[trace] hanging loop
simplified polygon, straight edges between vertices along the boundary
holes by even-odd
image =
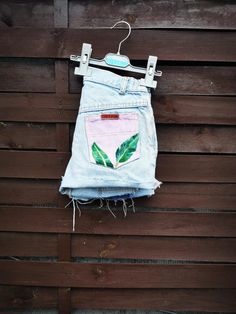
[[[124,24],[128,25],[129,29],[128,35],[122,40],[120,42],[118,48],[117,55],[120,55],[120,51],[121,45],[125,40],[128,40],[126,39],[130,36],[131,32],[131,27],[129,23],[123,20],[116,22],[111,28],[111,29],[117,27],[115,26],[121,23],[126,23]]]

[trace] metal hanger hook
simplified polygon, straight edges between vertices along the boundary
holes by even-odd
[[[120,55],[120,51],[121,45],[125,40],[128,40],[126,39],[130,36],[131,32],[131,27],[129,23],[123,20],[116,22],[111,28],[111,29],[115,27],[117,25],[121,23],[126,23],[124,24],[128,25],[129,29],[128,35],[121,41],[120,42],[118,48],[117,54]]]

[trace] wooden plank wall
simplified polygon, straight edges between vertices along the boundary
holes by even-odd
[[[2,0],[0,4],[0,24],[1,28],[0,45],[0,156],[1,160],[0,175],[0,307],[5,314],[7,309],[58,309],[59,313],[70,313],[74,309],[126,310],[130,309],[199,312],[236,313],[236,307],[236,166],[236,105],[235,101],[236,57],[236,26],[234,1],[200,0],[137,1],[33,0]],[[79,103],[82,79],[73,75],[74,64],[68,61],[69,54],[80,54],[82,42],[93,43],[93,57],[102,58],[108,51],[116,51],[119,42],[128,32],[122,29],[108,29],[121,18],[127,20],[133,27],[132,35],[122,47],[122,53],[127,54],[133,64],[145,66],[148,54],[159,56],[158,68],[164,72],[152,101],[157,127],[159,150],[157,165],[157,177],[164,182],[153,197],[136,200],[136,213],[129,212],[125,220],[120,213],[115,220],[107,210],[99,209],[97,205],[82,207],[82,217],[77,222],[76,231],[72,234],[72,208],[64,207],[69,199],[58,194],[59,184],[70,156],[70,149]]]

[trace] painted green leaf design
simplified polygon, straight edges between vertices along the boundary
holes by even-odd
[[[125,141],[120,145],[116,151],[116,161],[117,163],[121,163],[127,161],[133,154],[136,150],[137,149],[137,145],[139,138],[139,134],[137,133]]]
[[[96,164],[102,165],[104,166],[113,168],[113,165],[108,156],[95,142],[92,145],[92,154],[96,162]]]

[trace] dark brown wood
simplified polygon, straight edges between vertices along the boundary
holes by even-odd
[[[74,0],[69,3],[70,13],[70,28],[93,27],[91,28],[102,27],[109,28],[122,17],[131,24],[132,28],[170,28],[231,29],[235,29],[236,25],[234,17],[236,9],[234,3],[229,0],[222,2],[212,0],[212,4],[207,1],[189,1],[187,7],[185,1],[178,1],[178,3],[171,1],[164,2],[152,1],[137,1],[134,3],[127,3],[124,5],[118,2],[110,3],[111,2],[96,1],[96,8],[94,1],[76,1]],[[8,0],[1,0],[0,11],[2,17],[0,26],[5,28],[10,27],[53,27],[54,23],[53,18],[53,1],[41,1],[39,6],[37,1],[23,2]],[[96,10],[102,6],[103,10]]]
[[[72,291],[72,307],[78,309],[107,309],[111,307],[111,303],[113,309],[122,309],[126,310],[131,309],[155,310],[184,311],[197,311],[216,312],[220,311],[225,313],[234,313],[236,305],[236,289],[147,289],[116,289],[74,288]],[[7,286],[0,286],[0,307],[3,308],[20,309],[39,308],[43,309],[50,308],[55,308],[57,305],[57,292],[55,288],[39,287]]]
[[[58,59],[55,63],[56,94],[64,94],[68,93],[68,61],[64,62]],[[68,27],[68,1],[62,0],[54,0],[54,27]],[[71,261],[71,236],[68,234],[58,234],[58,261]],[[58,310],[60,314],[71,314],[71,291],[70,287],[58,288]],[[69,124],[56,124],[57,136],[57,140],[56,138],[58,152],[69,151]],[[62,206],[66,203],[60,198],[57,206]]]
[[[176,64],[174,65],[162,65],[157,68],[163,72],[162,77],[158,79],[158,84],[154,95],[165,96],[170,94],[175,95],[196,95],[200,96],[204,95],[219,96],[227,95],[230,96],[234,96],[236,92],[234,81],[236,76],[236,66],[212,65],[202,66],[180,65]],[[71,64],[70,71],[70,93],[80,93],[82,81],[80,76],[74,76],[74,65]],[[128,72],[128,75],[138,78],[143,76]]]
[[[29,151],[31,152],[9,151],[1,151],[0,154],[2,162],[2,166],[0,172],[1,177],[17,177],[40,178],[57,179],[61,177],[66,166],[68,161],[69,157],[68,153],[52,152],[37,152]]]
[[[83,309],[106,309],[110,308],[112,303],[112,308],[120,310],[137,309],[163,311],[198,311],[215,312],[222,311],[228,313],[234,313],[236,305],[236,289],[88,289],[78,289],[76,288],[72,290],[72,303],[74,308]]]
[[[236,131],[235,127],[211,126],[196,126],[188,125],[190,126],[182,125],[163,125],[157,123],[156,127],[158,140],[158,152],[168,152],[205,153],[230,153],[234,154],[236,151]],[[74,131],[74,124],[70,131],[70,138],[71,144],[73,139]]]
[[[170,31],[166,30],[133,30],[131,38],[122,46],[122,53],[127,55],[132,59],[147,59],[147,55],[151,54],[158,56],[160,60],[183,61],[228,61],[232,62],[236,61],[235,31],[204,31],[204,32],[193,30],[189,31],[183,30],[174,30]],[[117,44],[127,33],[127,29],[68,29],[64,28],[52,29],[42,29],[6,28],[0,39],[0,57],[24,57],[57,58],[68,58],[72,54],[80,54],[82,43],[87,42],[93,44],[93,56],[99,58],[103,58],[107,52],[117,50]],[[19,41],[17,46],[14,44],[19,37],[23,39]],[[106,38],[101,42],[100,38]],[[150,41],[152,46],[150,51]]]
[[[217,127],[213,126],[209,127],[204,126],[160,125],[157,128],[157,133],[159,145],[159,152],[194,152],[217,153],[236,153],[236,133],[234,127]],[[53,124],[25,123],[16,123],[2,122],[0,125],[0,147],[5,148],[21,150],[29,149],[34,150],[34,149],[55,150],[69,152],[70,148],[68,135],[69,129],[69,125],[64,123],[59,124],[55,127]],[[71,130],[71,143],[74,131],[74,126]],[[55,138],[57,138],[57,146]],[[227,141],[230,137],[231,141]]]
[[[235,288],[236,285],[235,280],[236,266],[228,264],[214,264],[206,265],[199,264],[191,265],[187,264],[173,265],[157,265],[136,263],[132,264],[124,263],[120,264],[108,263],[85,263],[55,262],[1,261],[0,262],[0,284],[29,285],[68,287],[121,288],[217,288]]]
[[[55,234],[50,234],[28,233],[20,232],[22,233],[6,232],[0,232],[0,256],[54,256],[58,256],[59,254],[57,247],[57,238]]]
[[[146,237],[140,236],[119,236],[79,235],[72,236],[72,256],[99,258],[104,258],[149,259],[190,261],[227,262],[236,262],[236,240],[233,238],[207,238],[199,237],[195,238],[189,237],[158,237],[150,236]],[[50,234],[1,232],[0,241],[0,256],[14,256],[18,257],[31,256],[58,256],[59,261],[70,261],[71,257],[70,246],[70,234],[58,234],[58,246],[57,243],[57,238],[55,234]]]
[[[30,150],[39,149],[56,150],[55,139],[56,130],[55,125],[51,124],[27,123],[8,123],[0,122],[0,148],[17,149],[32,149]]]
[[[192,96],[165,95],[160,97],[157,93],[152,99],[152,104],[154,112],[157,122],[162,123],[172,123],[176,124],[181,123],[187,123],[196,124],[200,123],[209,124],[213,124],[236,125],[236,116],[235,101],[234,97],[228,97],[200,96]]]
[[[5,60],[1,59],[0,64],[0,91],[9,92],[54,92],[55,88],[54,65],[52,60],[28,59],[9,59]],[[15,41],[20,42],[19,39]]]
[[[4,309],[4,313],[8,313],[7,312],[6,308],[13,309],[25,309],[30,310],[28,309],[42,308],[40,309],[56,308],[57,304],[57,292],[55,288],[51,287],[36,287],[12,286],[0,285],[0,309]]]
[[[236,26],[235,17],[236,7],[232,1],[166,1],[138,0],[134,3],[71,0],[27,1],[3,0],[0,4],[0,25],[2,29],[0,41],[0,122],[0,170],[0,256],[18,257],[19,261],[0,260],[0,307],[5,312],[9,310],[57,309],[60,314],[68,314],[77,309],[96,309],[138,310],[234,313],[236,307],[235,270],[236,254],[235,208],[236,201],[235,142],[236,108],[235,104],[236,50]],[[64,208],[70,199],[58,192],[62,176],[71,155],[70,151],[82,88],[82,78],[74,75],[74,63],[69,61],[69,54],[80,54],[82,42],[91,42],[93,46],[93,57],[102,58],[108,52],[117,50],[119,41],[127,35],[127,29],[108,29],[121,18],[131,23],[133,28],[131,36],[121,47],[121,53],[129,55],[132,64],[145,67],[148,54],[158,55],[158,69],[163,70],[163,76],[158,79],[158,86],[151,99],[156,123],[159,148],[156,177],[164,183],[153,196],[135,199],[136,214],[130,206],[127,218],[123,218],[122,203],[118,201],[118,206],[111,205],[118,217],[114,219],[106,208],[100,209],[98,200],[89,205],[81,205],[82,217],[76,217],[76,231],[72,232],[72,204]],[[44,262],[23,262],[28,256],[44,257]],[[142,76],[113,70],[119,74],[138,78]],[[46,257],[57,257],[57,262],[49,262]]]
[[[194,209],[210,209],[215,211],[220,210],[235,210],[236,198],[236,184],[225,184],[203,183],[175,183],[165,182],[156,192],[154,195],[148,198],[144,197],[135,199],[135,207],[141,206],[146,208],[153,207],[163,208]],[[56,207],[60,198],[60,204],[67,204],[69,201],[68,197],[62,195],[58,192],[59,188],[60,180],[40,180],[26,179],[2,178],[0,181],[0,204],[17,205],[27,205]]]
[[[235,210],[236,198],[236,184],[225,184],[203,183],[175,183],[165,182],[161,187],[161,188],[156,191],[154,195],[149,198],[140,198],[135,200],[136,206],[152,207],[165,208],[190,208],[195,209],[200,208],[205,209],[207,208],[215,210],[219,209],[224,210]]]
[[[195,155],[189,155],[159,154],[157,162],[156,175],[158,179],[171,182],[202,182],[235,183],[236,179],[235,156],[219,156],[215,155],[211,156]],[[58,179],[62,176],[70,157],[70,153],[52,152],[37,152],[7,151],[0,151],[1,164],[0,175],[3,177],[29,178],[54,179]]]
[[[19,204],[17,205],[44,206],[53,207],[58,206],[58,199],[61,198],[65,199],[65,197],[60,195],[58,191],[59,187],[59,180],[48,180],[26,179],[28,180],[22,179],[16,179],[12,178],[10,179],[4,178],[6,179],[0,178],[0,203],[5,204]]]
[[[154,115],[157,122],[163,124],[177,124],[181,123],[192,124],[236,125],[236,118],[235,97],[193,96],[181,96],[177,95],[161,96],[157,95],[152,98],[152,106],[154,111]],[[13,121],[46,122],[50,123],[61,122],[68,122],[75,123],[79,107],[80,95],[66,94],[58,94],[8,93],[0,93],[1,105],[0,117],[2,121]]]
[[[180,125],[174,126],[166,126],[162,125],[157,127],[157,132],[159,147],[159,152],[180,152],[193,153],[197,152],[206,153],[230,153],[234,154],[236,151],[236,131],[235,127],[225,127],[227,128],[216,126],[209,127],[205,126],[184,126]]]
[[[150,259],[173,260],[219,262],[236,262],[236,239],[232,238],[191,238],[184,237],[180,238],[174,237],[155,237],[151,236],[147,237],[139,236],[112,236],[82,235],[74,235],[72,239],[72,256],[99,258],[118,258],[141,259],[150,260]]]
[[[69,13],[70,19],[70,27],[75,28],[87,27],[91,28],[102,27],[107,28],[113,26],[115,22],[120,20],[121,18],[129,22],[133,28],[177,28],[224,29],[236,29],[235,18],[236,10],[234,2],[228,0],[223,2],[219,1],[203,1],[199,0],[195,1],[191,0],[186,3],[185,1],[151,1],[153,0],[143,1],[139,0],[134,2],[126,2],[125,4],[120,2],[105,2],[101,0],[96,1],[96,6],[94,1],[80,1],[72,0],[70,3],[70,9]],[[126,27],[121,24],[116,27]],[[100,6],[103,10],[97,10]]]
[[[114,218],[107,209],[100,210],[94,206],[94,209],[89,209],[89,206],[82,206],[82,216],[78,217],[74,233],[87,234],[122,235],[177,236],[187,236],[232,237],[236,236],[235,224],[236,216],[235,212],[226,213],[220,212],[213,213],[209,212],[186,212],[145,210],[145,208],[134,213],[130,211],[124,219],[123,212],[119,204],[116,211],[117,218]],[[0,209],[1,218],[0,223],[0,230],[5,231],[30,232],[73,233],[72,228],[72,208],[34,208],[19,206],[1,206]]]
[[[49,27],[53,27],[53,0],[47,1],[42,1],[38,2],[37,0],[25,1],[1,0],[0,7],[1,20],[0,21],[0,27],[5,29],[11,27],[41,27],[45,28]]]

